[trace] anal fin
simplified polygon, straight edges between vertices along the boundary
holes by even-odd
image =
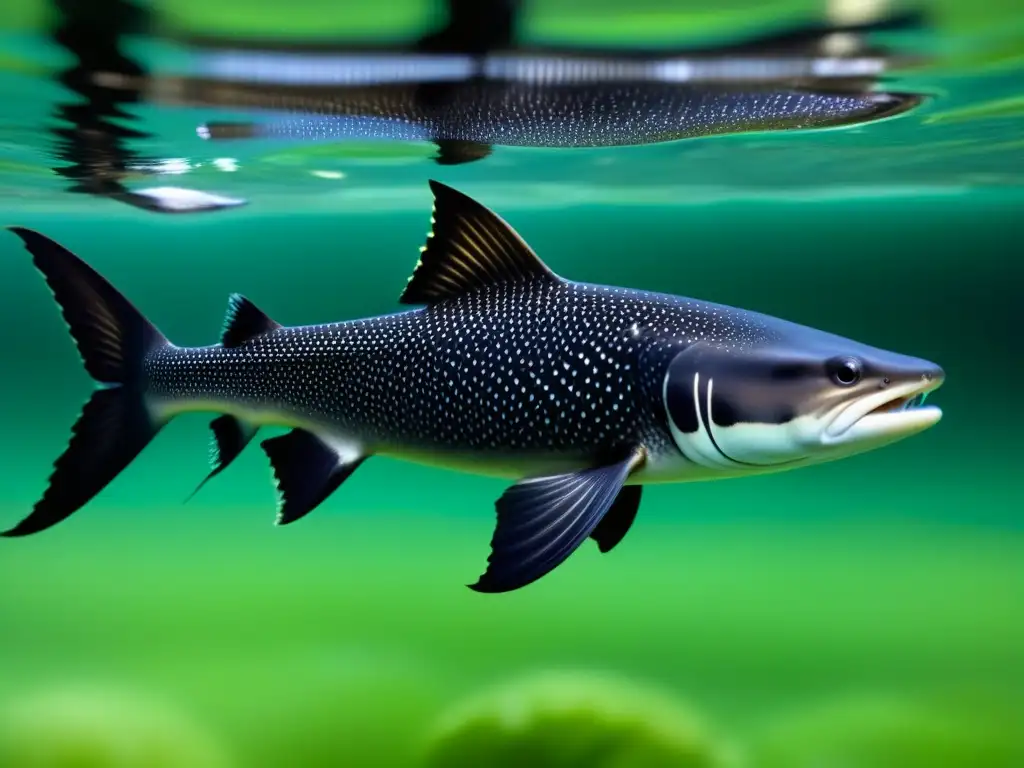
[[[294,429],[285,435],[264,440],[260,445],[270,460],[279,496],[277,525],[286,525],[304,517],[330,496],[361,464],[367,457],[363,455],[347,456],[341,455],[338,450],[311,433],[300,429]]]
[[[628,485],[623,487],[610,508],[594,529],[590,536],[596,543],[601,553],[607,553],[620,543],[630,529],[634,522],[640,506],[643,486],[637,485]]]
[[[228,467],[234,461],[255,435],[258,428],[229,415],[223,415],[211,421],[210,426],[212,436],[210,450],[211,471],[199,484],[186,501],[190,500],[208,481]]]
[[[486,571],[471,588],[477,592],[497,593],[519,589],[543,577],[563,562],[592,534],[613,507],[630,474],[643,464],[645,457],[643,449],[637,448],[619,462],[572,473],[523,480],[509,488],[496,503],[497,521]],[[609,535],[606,540],[615,543],[614,536]]]

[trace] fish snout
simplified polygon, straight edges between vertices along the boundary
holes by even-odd
[[[942,385],[945,380],[945,373],[943,368],[935,364],[931,364],[929,368],[922,373],[922,378],[923,382],[930,385],[934,388]]]

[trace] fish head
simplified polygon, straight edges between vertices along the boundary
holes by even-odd
[[[819,463],[872,450],[925,430],[940,421],[941,409],[924,403],[926,396],[944,383],[944,370],[930,361],[864,345],[848,339],[795,325],[769,343],[743,348],[699,342],[676,354],[668,365],[661,394],[670,430],[677,447],[688,459],[709,468],[730,471],[773,471],[806,464]]]

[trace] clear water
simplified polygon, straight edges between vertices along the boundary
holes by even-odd
[[[971,11],[949,2],[944,28],[894,37],[885,43],[930,61],[888,72],[878,87],[927,95],[921,107],[889,120],[828,130],[757,132],[620,148],[558,149],[499,147],[481,162],[439,167],[427,142],[204,141],[195,130],[205,121],[240,117],[239,111],[133,105],[128,124],[149,136],[127,142],[147,167],[124,180],[129,189],[175,187],[247,201],[239,208],[170,216],[68,190],[52,133],[56,108],[76,98],[52,78],[68,59],[38,31],[0,34],[0,218],[55,237],[101,271],[177,344],[213,342],[231,291],[241,291],[285,325],[320,322],[392,312],[429,226],[428,177],[442,180],[494,207],[559,273],[581,280],[660,290],[758,310],[939,362],[949,378],[934,398],[946,415],[937,427],[894,446],[829,465],[764,477],[648,489],[640,516],[625,542],[608,556],[586,546],[544,581],[512,595],[481,596],[466,589],[484,566],[501,481],[377,459],[368,462],[322,508],[292,527],[273,528],[274,498],[264,457],[255,444],[186,506],[181,501],[206,472],[206,417],[179,418],[86,509],[38,536],[0,541],[0,766],[537,765],[1016,768],[1024,763],[1024,553],[1019,434],[1021,244],[1024,195],[1024,15],[979,3]],[[58,312],[15,237],[0,241],[0,327],[5,328],[0,403],[3,528],[23,518],[38,497],[90,387]],[[130,55],[162,74],[190,67],[188,51],[168,41],[135,40]],[[453,747],[421,756],[445,722],[466,722],[465,711],[483,718]],[[212,24],[230,11],[182,3]],[[252,28],[284,18],[260,4]],[[297,7],[295,24],[316,15]]]

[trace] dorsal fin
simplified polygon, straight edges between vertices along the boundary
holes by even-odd
[[[512,227],[491,210],[464,194],[431,179],[429,183],[434,197],[432,228],[417,265],[400,299],[402,304],[430,304],[468,294],[488,286],[502,283],[560,279],[540,259]]]
[[[230,296],[228,308],[221,337],[221,345],[227,348],[237,347],[263,334],[281,327],[279,323],[275,322],[254,304],[243,296],[237,293]]]

